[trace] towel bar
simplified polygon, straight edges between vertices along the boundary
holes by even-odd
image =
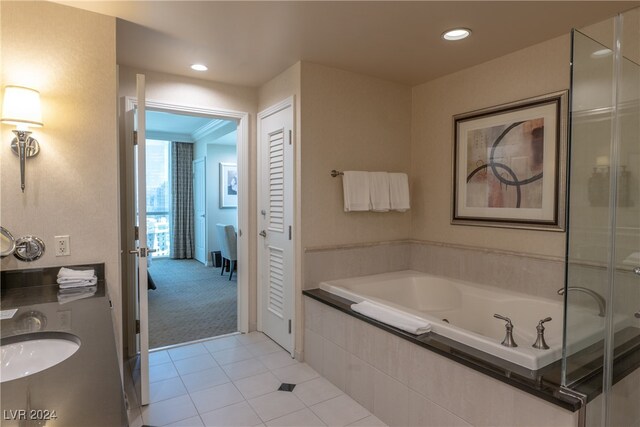
[[[344,175],[344,172],[340,171],[334,169],[334,170],[331,171],[331,176],[335,178],[336,177],[341,176],[339,175]]]

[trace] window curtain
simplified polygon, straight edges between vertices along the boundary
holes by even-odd
[[[193,258],[194,250],[194,215],[192,167],[193,155],[193,144],[180,142],[172,142],[171,149],[171,178],[172,202],[171,207],[172,221],[172,227],[170,257],[173,259],[189,259]]]

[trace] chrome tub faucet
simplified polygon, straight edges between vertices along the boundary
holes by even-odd
[[[595,299],[598,304],[599,308],[599,312],[598,316],[603,317],[605,316],[606,308],[606,300],[598,293],[590,289],[583,287],[574,286],[570,286],[566,288],[567,291],[572,291],[581,292],[589,295]],[[565,293],[565,288],[562,288],[557,291],[558,295],[564,295]]]

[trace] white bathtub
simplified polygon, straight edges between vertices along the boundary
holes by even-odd
[[[397,272],[329,281],[320,284],[321,289],[355,302],[372,301],[410,313],[431,322],[433,332],[529,369],[536,370],[562,358],[563,302],[508,291],[498,288],[430,275],[414,271]],[[596,342],[602,335],[604,319],[598,316],[598,309],[572,310],[571,322],[581,324],[580,328],[572,328],[572,351],[576,351]],[[493,317],[495,313],[511,318],[514,325],[513,337],[519,347],[509,348],[501,345],[505,332],[505,322]],[[539,320],[552,316],[552,321],[545,323],[545,338],[550,350],[539,350],[532,347],[537,335],[536,330]]]

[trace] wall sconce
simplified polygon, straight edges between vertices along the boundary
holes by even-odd
[[[16,125],[17,129],[13,130],[16,136],[11,143],[11,148],[14,153],[19,156],[20,162],[21,188],[23,193],[25,188],[25,162],[27,158],[36,156],[39,152],[40,148],[38,142],[30,136],[29,127],[43,127],[40,97],[39,92],[29,88],[17,86],[5,86],[1,123]]]

